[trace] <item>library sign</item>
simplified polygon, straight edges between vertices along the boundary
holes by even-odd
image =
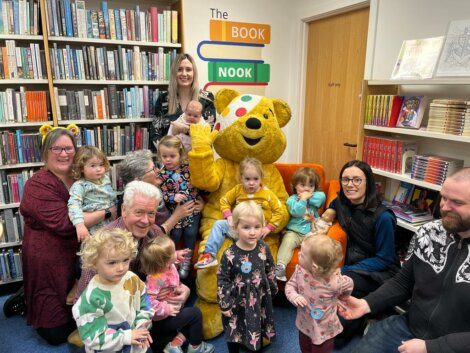
[[[271,25],[254,23],[227,21],[229,20],[212,19],[209,21],[210,31],[210,40],[201,41],[198,46],[197,51],[199,58],[208,62],[208,82],[204,88],[211,88],[217,90],[223,87],[228,87],[247,92],[264,94],[264,89],[270,80],[270,65],[266,63],[262,60],[262,50],[266,44],[270,44],[271,34]]]

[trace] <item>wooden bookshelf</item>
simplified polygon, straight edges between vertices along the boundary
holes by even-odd
[[[121,40],[105,39],[85,38],[65,37],[51,36],[47,38],[51,42],[75,43],[86,44],[92,44],[115,45],[128,46],[151,47],[178,48],[182,48],[180,43],[154,42],[135,41]]]
[[[160,86],[164,85],[165,86],[169,84],[169,81],[153,81],[131,80],[78,80],[71,79],[67,80],[53,80],[54,85],[116,85],[137,86],[141,86],[145,85],[150,86]]]

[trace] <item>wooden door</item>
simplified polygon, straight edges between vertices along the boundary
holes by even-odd
[[[307,63],[306,92],[303,145],[303,162],[314,162],[324,165],[328,179],[336,179],[342,166],[349,160],[356,158],[357,147],[347,147],[343,144],[358,145],[360,117],[360,96],[363,79],[368,26],[369,8],[365,8],[314,21],[309,24]]]

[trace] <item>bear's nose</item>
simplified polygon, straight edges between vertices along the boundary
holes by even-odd
[[[261,122],[256,118],[249,118],[245,123],[247,128],[252,129],[257,129],[261,128]]]

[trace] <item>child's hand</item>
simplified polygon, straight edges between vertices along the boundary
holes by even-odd
[[[153,341],[149,332],[147,329],[135,329],[131,331],[131,343],[132,345],[136,345],[142,347],[150,347],[150,345]]]
[[[302,308],[308,305],[308,303],[306,299],[301,295],[299,295],[293,300],[293,304],[297,307],[301,307]]]
[[[228,224],[232,229],[233,227],[233,218],[232,216],[228,216],[226,220],[227,220]]]
[[[307,200],[311,198],[313,194],[312,192],[306,191],[304,192],[303,192],[299,194],[297,199],[300,200]]]
[[[183,194],[178,193],[178,194],[175,195],[174,199],[175,203],[179,203],[185,200],[186,198],[187,197]]]
[[[232,316],[232,310],[230,309],[226,311],[223,311],[221,312],[223,316],[229,317]]]
[[[179,314],[181,307],[181,305],[175,304],[169,304],[169,316],[175,316]]]
[[[89,233],[87,227],[83,224],[85,223],[81,223],[76,225],[76,229],[77,237],[78,241],[80,242],[86,239],[89,235]]]
[[[184,262],[182,261],[186,260],[187,256],[190,252],[191,250],[188,248],[180,250],[178,250],[176,252],[176,257],[178,262]]]
[[[263,227],[261,233],[261,239],[264,239],[271,231],[271,229],[267,227]]]

